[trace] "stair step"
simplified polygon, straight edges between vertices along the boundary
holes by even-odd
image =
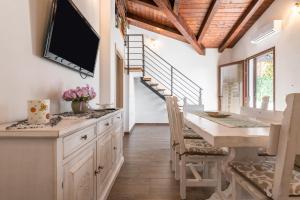
[[[149,77],[143,77],[143,80],[146,81],[151,81],[151,78]]]
[[[130,67],[129,70],[129,72],[142,72],[143,70],[143,68],[141,67]],[[124,69],[128,70],[128,66],[127,68]]]
[[[159,91],[165,91],[167,89],[159,88],[155,90]]]
[[[160,84],[156,83],[150,83],[149,85],[153,87],[154,86],[158,86]]]

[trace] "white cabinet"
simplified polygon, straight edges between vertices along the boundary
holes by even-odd
[[[98,119],[77,120],[62,120],[58,126],[53,128],[11,131],[7,131],[4,125],[0,126],[0,199],[11,200],[102,200],[106,199],[124,161],[122,153],[123,126],[122,111],[120,110]]]
[[[74,158],[64,165],[64,177],[63,186],[64,200],[95,200],[96,188],[96,178],[95,174],[96,168],[96,144],[94,143],[89,145],[88,149],[84,150],[74,157]]]

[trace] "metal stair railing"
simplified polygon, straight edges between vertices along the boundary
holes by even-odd
[[[162,86],[168,91],[169,91],[169,95],[173,95],[177,97],[182,100],[186,98],[187,103],[194,105],[202,105],[202,88],[197,84],[186,76],[158,54],[145,44],[144,37],[142,34],[130,34],[126,36],[125,42],[126,56],[126,64],[129,74],[130,68],[140,68],[143,74],[143,77],[149,77],[154,80]],[[164,98],[164,96],[157,92],[160,97]],[[142,80],[143,84],[147,84],[143,79]]]

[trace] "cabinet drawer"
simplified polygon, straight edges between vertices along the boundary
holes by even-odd
[[[86,144],[90,141],[94,139],[96,136],[95,130],[95,126],[93,126],[82,130],[64,138],[63,142],[64,144],[64,157],[65,157],[69,155],[73,152],[80,148],[82,146]]]
[[[110,128],[112,127],[112,118],[110,118],[105,120],[104,120],[98,123],[97,133],[98,135],[104,132]]]
[[[122,117],[122,113],[117,114],[115,117],[114,115],[113,123],[116,124],[122,123],[122,119],[123,121]]]

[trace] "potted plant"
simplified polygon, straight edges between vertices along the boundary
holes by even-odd
[[[85,86],[87,87],[78,87],[75,89],[70,89],[64,92],[63,95],[63,99],[66,101],[72,101],[72,102],[71,106],[74,113],[77,114],[84,113],[88,112],[89,109],[88,102],[96,97],[96,93],[93,88],[88,85]]]

